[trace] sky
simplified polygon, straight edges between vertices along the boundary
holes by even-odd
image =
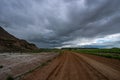
[[[120,47],[120,0],[0,0],[0,26],[1,26],[10,33],[17,37],[21,39],[24,39],[35,44],[39,47],[42,48],[52,48],[73,47],[90,47],[105,48]]]

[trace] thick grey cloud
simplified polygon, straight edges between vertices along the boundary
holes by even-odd
[[[90,45],[103,45],[99,43],[100,42],[94,44],[94,40],[96,40],[100,38],[103,38],[109,35],[118,34],[120,33],[120,0],[0,0],[0,25],[4,27],[7,31],[13,34],[19,38],[22,38],[27,40],[36,44],[40,47],[59,47],[74,46],[72,47],[82,46],[79,44],[83,44],[87,45],[91,43]],[[116,42],[116,44],[120,44],[119,42],[120,40],[120,36],[119,38],[118,36],[116,41],[112,41],[110,37],[109,41],[110,40],[111,41],[108,45],[108,42],[104,42],[105,46],[110,47],[111,45],[114,46]],[[120,47],[120,45],[117,45],[117,47]]]

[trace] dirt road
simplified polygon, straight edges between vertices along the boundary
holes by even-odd
[[[109,59],[105,58],[92,55],[84,54],[75,53],[67,51],[64,51],[63,54],[62,54],[59,56],[46,66],[45,65],[42,69],[38,69],[34,71],[33,72],[28,74],[25,76],[24,76],[22,80],[120,80],[120,62],[119,60]]]

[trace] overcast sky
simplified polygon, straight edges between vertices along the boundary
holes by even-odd
[[[55,47],[88,47],[86,46],[93,47],[104,47],[102,48],[120,47],[120,0],[0,0],[0,25],[10,33],[19,38],[27,40],[27,41],[35,43],[38,47],[46,48]]]

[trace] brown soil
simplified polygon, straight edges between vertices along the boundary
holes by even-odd
[[[120,61],[111,59],[108,59],[100,57],[95,56],[91,56],[87,54],[86,55],[82,54],[75,53],[67,51],[63,51],[65,52],[59,56],[46,66],[42,67],[44,68],[38,69],[36,70],[31,73],[28,74],[24,76],[22,80],[120,80],[120,72],[119,68],[120,68],[119,66],[116,66],[120,64]]]

